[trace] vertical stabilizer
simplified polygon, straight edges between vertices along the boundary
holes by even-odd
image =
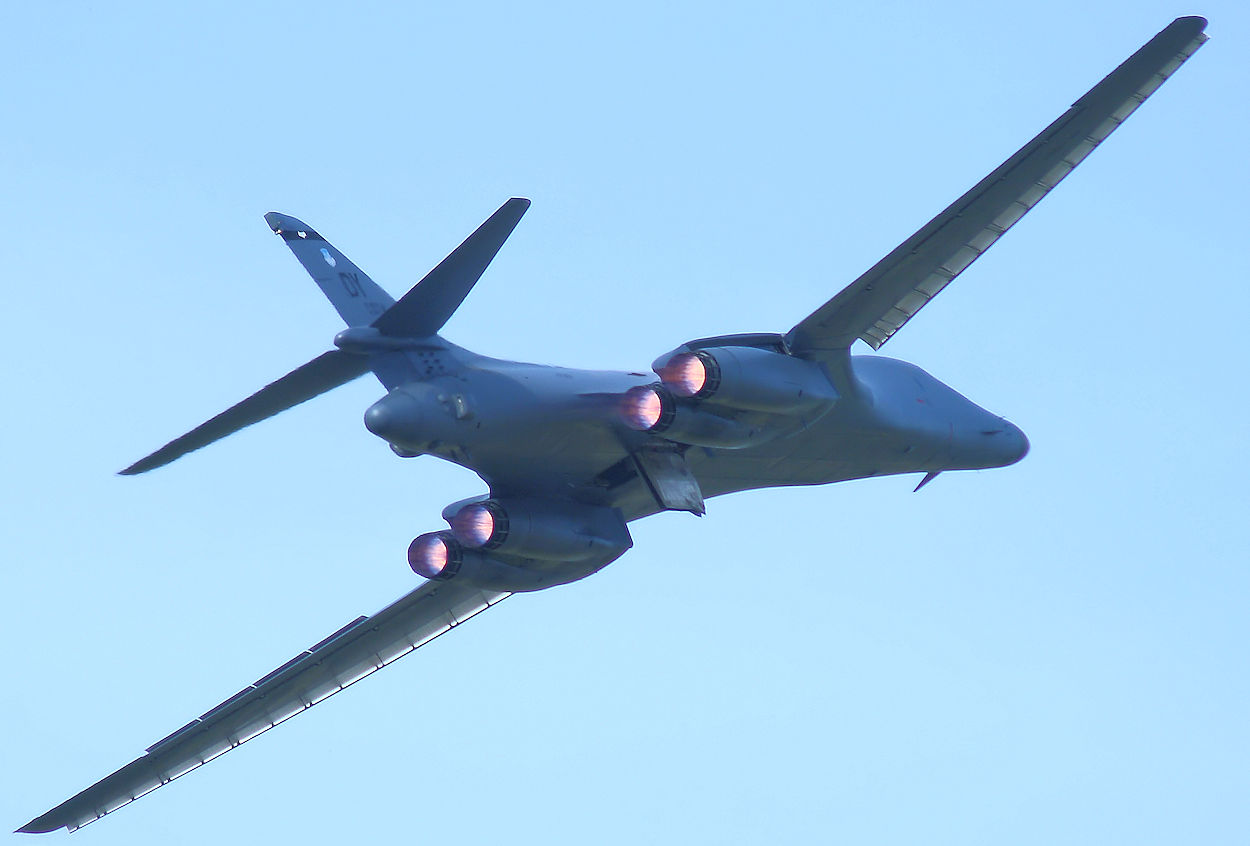
[[[313,278],[348,326],[368,326],[396,302],[364,272],[314,230],[296,218],[276,212],[265,214],[265,221],[275,233],[281,236],[297,259]]]
[[[529,199],[513,198],[507,201],[460,245],[432,270],[390,309],[371,324],[383,334],[395,337],[427,337],[437,333],[457,309],[489,265],[530,205]]]

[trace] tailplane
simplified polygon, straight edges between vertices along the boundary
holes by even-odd
[[[318,356],[239,403],[120,472],[127,476],[147,472],[233,433],[373,371],[388,389],[402,382],[421,378],[421,373],[404,357],[403,350],[431,343],[418,340],[433,338],[464,300],[528,208],[530,200],[513,197],[499,209],[398,302],[312,228],[293,217],[273,211],[264,216],[272,231],[280,235],[350,328],[336,338],[337,349]]]
[[[323,354],[262,389],[251,396],[153,453],[121,471],[119,475],[136,475],[165,465],[188,453],[353,380],[370,371],[367,358],[335,350]]]

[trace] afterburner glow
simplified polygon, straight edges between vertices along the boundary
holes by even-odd
[[[659,422],[663,409],[662,399],[654,387],[647,386],[637,386],[629,390],[624,396],[621,406],[621,416],[629,427],[639,431],[646,431],[651,429]]]
[[[408,552],[408,557],[411,569],[417,574],[429,579],[435,579],[441,576],[447,568],[450,558],[450,552],[446,541],[437,534],[427,534],[416,538],[410,545]]]
[[[451,522],[452,530],[456,537],[467,546],[475,548],[485,545],[491,538],[495,530],[495,523],[494,516],[488,508],[481,504],[471,504],[461,509],[454,517]]]
[[[691,353],[681,353],[672,357],[660,373],[661,379],[676,395],[683,397],[693,397],[705,387],[708,375],[705,363],[698,355]]]

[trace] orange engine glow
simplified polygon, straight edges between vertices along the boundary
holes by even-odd
[[[475,548],[483,546],[490,541],[495,530],[495,523],[494,516],[488,508],[481,504],[469,504],[456,513],[451,522],[451,528],[457,539],[467,546]]]
[[[443,575],[448,566],[450,559],[450,551],[446,541],[437,534],[427,534],[417,538],[409,545],[408,556],[411,569],[417,574],[429,579],[436,579]]]
[[[659,422],[663,409],[663,405],[660,395],[652,386],[637,386],[627,391],[622,401],[620,410],[623,420],[630,428],[640,431],[649,431]]]
[[[705,363],[699,356],[692,353],[680,353],[671,358],[660,373],[661,380],[677,395],[683,397],[692,397],[701,392],[707,383],[708,374]]]

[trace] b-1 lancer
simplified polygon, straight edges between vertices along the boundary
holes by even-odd
[[[849,353],[857,338],[876,350],[1040,201],[1204,43],[1204,18],[1176,19],[1010,158],[847,287],[787,332],[729,335],[688,341],[654,359],[654,378],[637,373],[578,370],[486,358],[455,345],[438,335],[529,207],[527,199],[510,199],[398,302],[311,227],[283,213],[264,216],[347,322],[330,350],[121,472],[127,476],[152,470],[243,428],[371,372],[388,392],[365,412],[365,426],[401,456],[432,455],[471,469],[485,481],[490,493],[448,505],[441,514],[450,528],[421,534],[407,549],[408,562],[423,584],[371,617],[360,617],[148,748],[144,755],[19,829],[31,833],[80,828],[217,757],[415,649],[515,593],[539,590],[585,578],[617,559],[632,546],[628,523],[668,509],[703,514],[707,498],[749,489],[829,483],[892,474],[924,474],[920,486],[946,471],[1006,467],[1024,458],[1030,444],[1017,426],[979,407],[911,363]]]

